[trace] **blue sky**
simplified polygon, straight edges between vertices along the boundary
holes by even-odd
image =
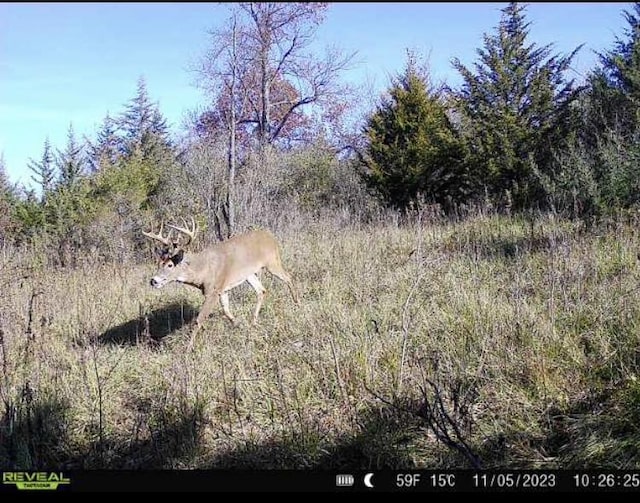
[[[193,85],[194,75],[188,69],[206,50],[208,42],[207,30],[221,25],[228,17],[228,6],[211,3],[0,3],[0,147],[10,180],[29,186],[31,173],[26,167],[29,158],[39,158],[47,135],[54,147],[64,149],[68,127],[71,122],[78,137],[93,135],[107,112],[116,116],[134,95],[138,77],[145,76],[149,93],[176,133],[186,112],[206,103],[204,94]],[[337,45],[350,52],[357,51],[356,66],[344,74],[344,80],[356,84],[368,82],[377,97],[388,86],[389,76],[403,69],[407,47],[427,56],[434,79],[456,86],[461,80],[449,62],[455,56],[469,66],[476,60],[476,49],[482,46],[482,33],[493,32],[505,3],[335,3],[329,7],[325,21],[318,30],[317,46]],[[631,3],[529,3],[527,18],[532,23],[529,40],[539,45],[554,43],[554,52],[567,53],[584,42],[584,47],[573,62],[578,77],[592,68],[596,59],[593,51],[611,49],[616,36],[622,36],[626,24],[621,12],[631,7]]]

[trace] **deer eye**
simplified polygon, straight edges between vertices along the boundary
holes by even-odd
[[[174,266],[173,262],[171,261],[170,261],[166,263],[165,267],[169,269],[173,268]]]

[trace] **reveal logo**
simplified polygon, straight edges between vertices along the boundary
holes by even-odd
[[[15,485],[20,490],[56,490],[59,485],[70,484],[70,479],[65,477],[62,472],[3,472],[2,477],[3,484],[10,485]]]

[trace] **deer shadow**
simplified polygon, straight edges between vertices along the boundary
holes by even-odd
[[[152,311],[148,313],[142,313],[137,318],[111,328],[97,337],[97,341],[102,344],[123,345],[132,346],[147,342],[159,342],[167,336],[191,323],[197,316],[198,310],[189,304],[175,302],[167,306]]]

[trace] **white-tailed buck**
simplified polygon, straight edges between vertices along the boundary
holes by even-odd
[[[287,284],[295,303],[299,302],[289,274],[282,268],[278,244],[273,235],[265,230],[256,230],[234,237],[193,254],[185,252],[187,246],[194,240],[197,233],[197,226],[192,218],[191,229],[176,226],[168,224],[169,227],[178,231],[187,237],[186,241],[175,240],[162,236],[163,224],[158,233],[142,232],[146,236],[160,242],[166,247],[156,249],[159,259],[159,269],[150,282],[153,287],[161,288],[174,280],[200,289],[206,299],[196,319],[196,327],[191,337],[190,348],[193,343],[195,335],[210,314],[218,297],[226,317],[235,325],[235,320],[229,309],[229,290],[247,281],[256,292],[257,302],[253,315],[253,323],[255,323],[264,300],[266,291],[256,274],[265,266],[268,271]]]

